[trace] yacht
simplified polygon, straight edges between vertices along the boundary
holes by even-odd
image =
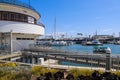
[[[90,41],[82,42],[83,47],[84,45],[87,46],[95,46],[104,45],[98,41],[100,40],[92,40],[94,41]]]
[[[49,44],[52,46],[67,46],[67,42],[65,41],[54,41]]]
[[[38,41],[37,43],[38,45],[51,46],[67,46],[71,44],[65,41],[58,41],[54,40],[52,41],[48,40],[50,41]]]
[[[104,45],[98,41],[100,40],[93,40],[91,45],[96,45],[94,46],[100,45]]]
[[[120,41],[117,41],[113,43],[116,45],[120,45]]]
[[[111,49],[109,47],[101,46],[95,46],[93,49],[93,54],[107,54],[105,53],[110,54],[111,53]]]

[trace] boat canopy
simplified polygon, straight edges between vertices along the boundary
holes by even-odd
[[[105,53],[110,54],[111,53],[111,49],[109,47],[101,46],[95,46],[93,49],[93,53]]]
[[[110,47],[100,46],[95,46],[94,49],[104,49],[105,50],[109,48]]]

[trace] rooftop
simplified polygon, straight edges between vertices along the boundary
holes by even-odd
[[[0,3],[3,3],[15,5],[23,7],[34,10],[34,11],[38,13],[31,5],[25,3],[18,0],[0,0]]]

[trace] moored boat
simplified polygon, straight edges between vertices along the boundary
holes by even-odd
[[[115,43],[113,44],[120,45],[120,41],[115,41],[117,42],[113,42]]]
[[[111,53],[111,49],[108,47],[99,46],[95,46],[93,49],[93,53],[96,54],[100,54]]]
[[[83,47],[84,45],[89,46],[95,46],[104,45],[98,41],[100,40],[94,40],[92,41],[87,41],[82,43]]]

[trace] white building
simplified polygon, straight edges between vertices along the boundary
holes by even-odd
[[[30,47],[28,46],[31,44],[37,43],[36,42],[36,37],[39,36],[44,35],[44,30],[45,28],[43,24],[39,24],[38,26],[37,22],[40,18],[41,17],[39,13],[29,5],[27,5],[21,2],[18,2],[18,0],[0,0],[0,49],[8,50],[11,51],[15,51],[22,50]]]

